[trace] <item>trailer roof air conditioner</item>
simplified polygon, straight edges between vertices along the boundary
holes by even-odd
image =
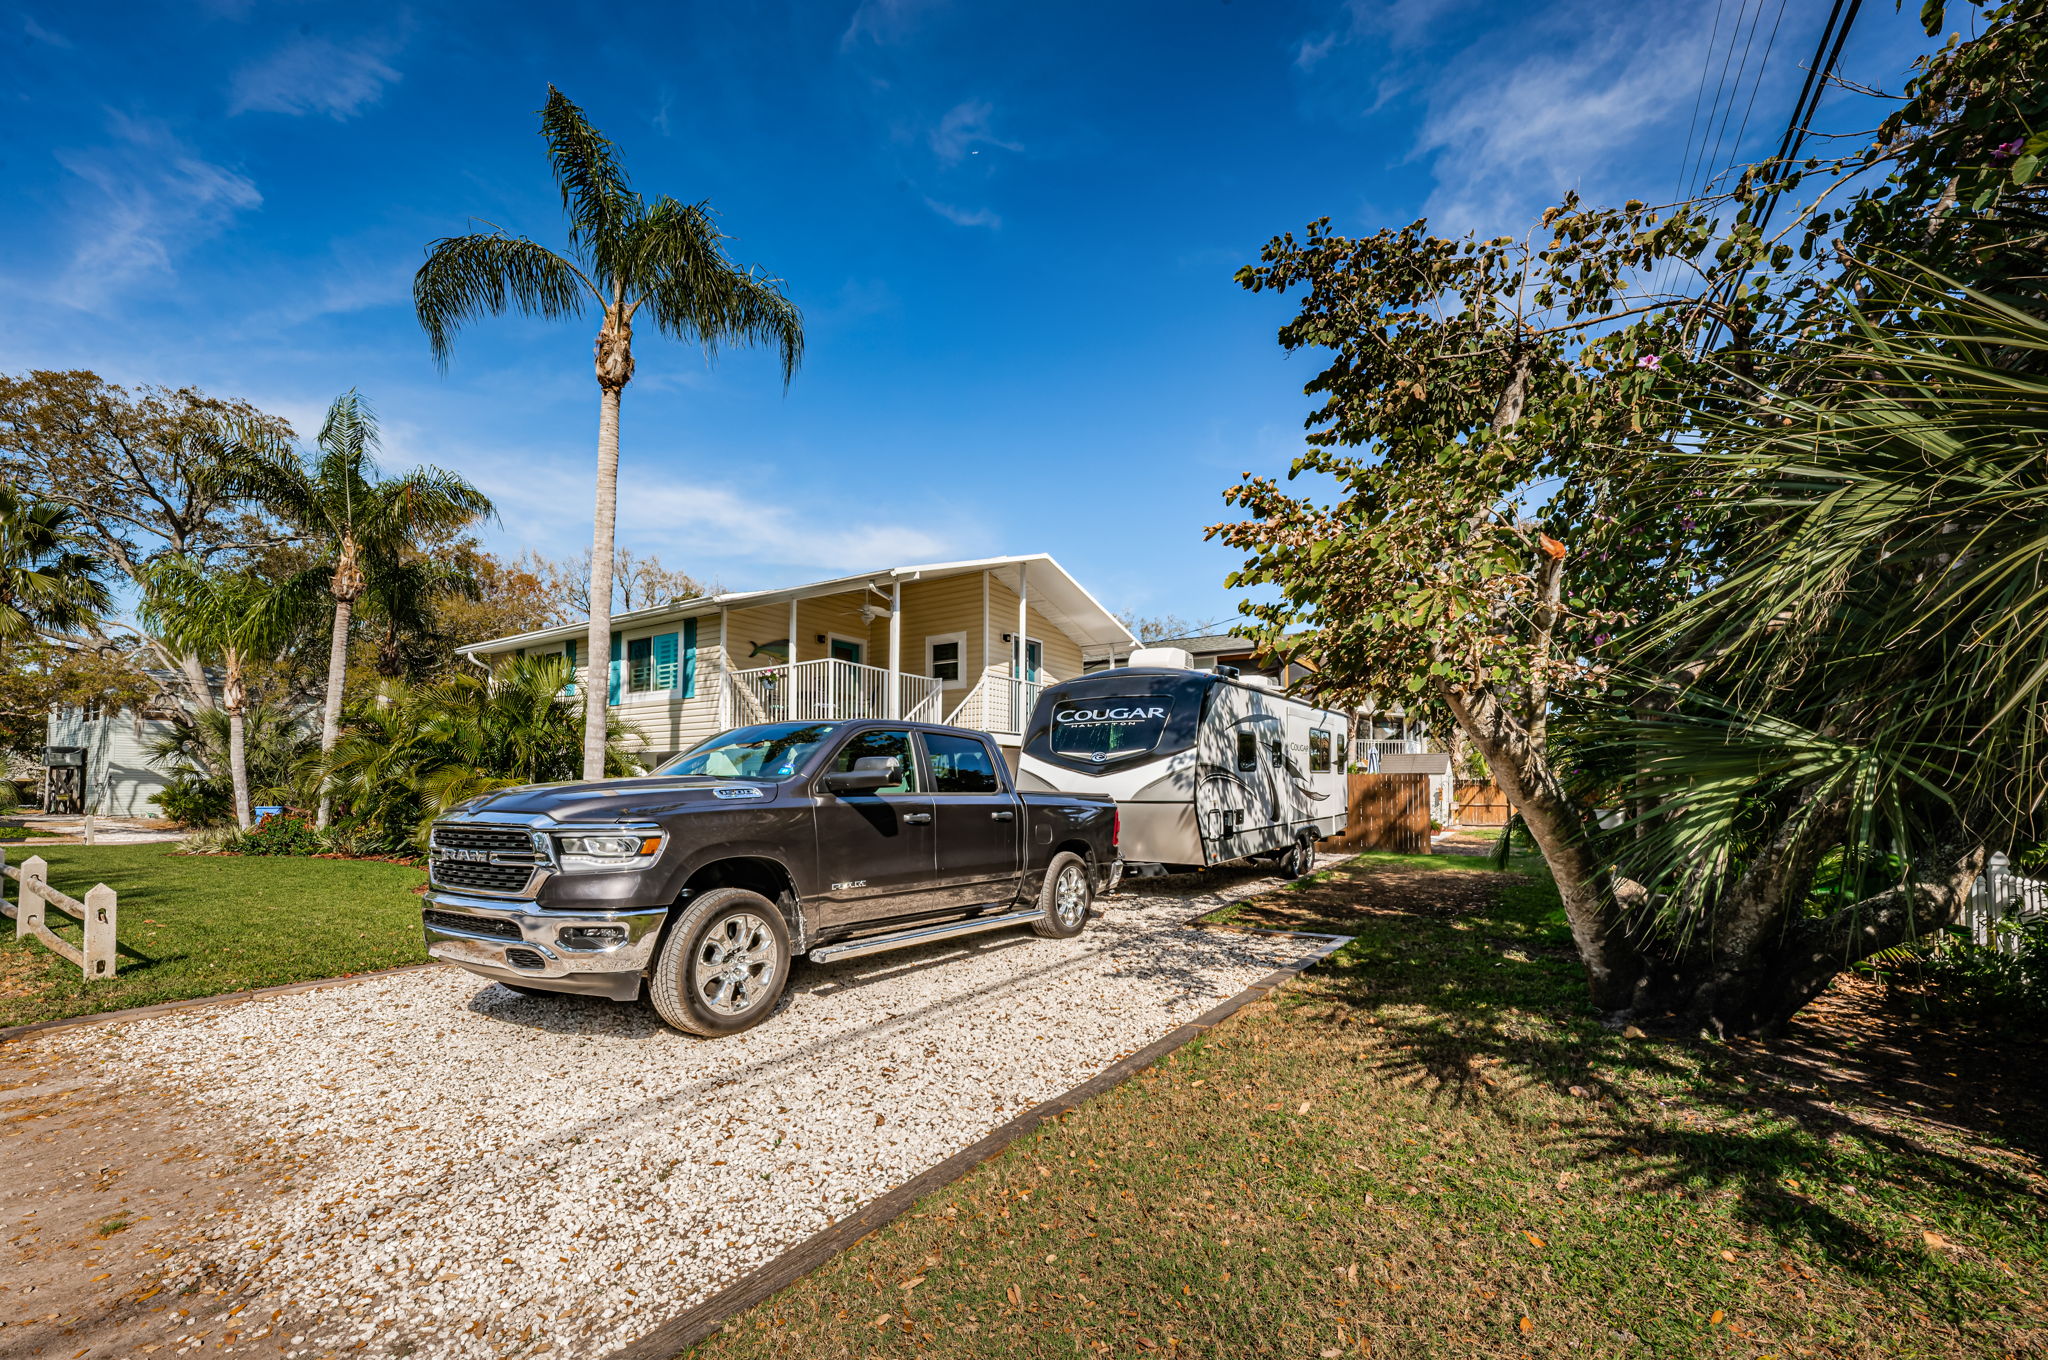
[[[1194,666],[1192,654],[1185,649],[1174,647],[1141,647],[1132,652],[1127,664],[1132,667],[1193,670]]]

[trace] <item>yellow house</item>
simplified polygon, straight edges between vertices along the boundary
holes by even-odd
[[[649,764],[726,728],[772,721],[890,718],[949,723],[989,731],[1012,758],[1042,686],[1082,674],[1084,659],[1125,656],[1138,645],[1130,632],[1047,554],[890,568],[780,590],[719,593],[615,615],[606,685],[613,709],[633,730]],[[462,648],[463,654],[486,667],[512,656],[565,655],[587,681],[586,625],[579,622]]]

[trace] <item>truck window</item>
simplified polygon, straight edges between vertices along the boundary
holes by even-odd
[[[1088,758],[1122,756],[1150,751],[1158,745],[1170,708],[1170,699],[1163,696],[1072,699],[1055,706],[1052,716],[1051,748],[1055,754]]]
[[[1332,768],[1332,736],[1328,730],[1311,728],[1309,734],[1309,767],[1311,772],[1329,772]]]
[[[860,733],[849,740],[834,758],[830,768],[834,771],[851,772],[859,758],[873,756],[894,756],[899,762],[901,776],[897,783],[881,788],[880,793],[915,793],[918,787],[917,766],[909,732],[900,730],[878,730]]]
[[[976,739],[926,731],[924,737],[935,793],[989,794],[1001,792],[1001,787],[989,748],[985,743]]]
[[[827,741],[835,730],[831,724],[780,723],[745,726],[716,735],[655,769],[657,774],[774,779],[791,776]]]

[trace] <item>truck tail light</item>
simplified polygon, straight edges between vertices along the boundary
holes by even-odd
[[[1112,812],[1112,829],[1111,842],[1113,848],[1120,844],[1120,809]]]

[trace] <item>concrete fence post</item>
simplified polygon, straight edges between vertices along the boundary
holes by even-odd
[[[107,885],[100,883],[88,892],[84,900],[86,911],[84,924],[85,940],[84,970],[88,978],[112,977],[116,970],[117,893]]]
[[[20,888],[16,916],[18,938],[45,933],[45,906],[43,891],[47,884],[47,863],[41,856],[32,856],[23,862],[20,872]]]

